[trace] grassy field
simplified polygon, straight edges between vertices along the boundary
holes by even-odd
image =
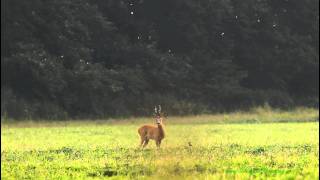
[[[181,117],[168,117],[165,121],[166,137],[163,142],[160,151],[156,149],[155,143],[151,142],[145,150],[138,149],[139,140],[137,129],[142,123],[153,123],[152,118],[131,118],[119,121],[109,120],[53,122],[36,122],[32,121],[16,122],[2,121],[1,132],[1,179],[8,179],[148,179],[268,179],[319,179],[319,139],[319,111],[314,109],[298,109],[294,111],[286,112],[257,108],[253,112]]]

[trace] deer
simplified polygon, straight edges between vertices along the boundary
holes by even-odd
[[[151,139],[155,140],[157,148],[159,149],[161,144],[161,141],[164,139],[165,135],[164,126],[162,122],[163,120],[161,112],[161,107],[159,104],[158,109],[156,106],[155,109],[155,117],[156,125],[144,125],[139,128],[138,131],[139,134],[141,139],[140,147],[142,147],[142,149],[147,145],[150,139]]]

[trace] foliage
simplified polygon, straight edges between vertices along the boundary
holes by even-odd
[[[319,5],[317,0],[297,1],[276,0],[256,1],[251,0],[239,1],[204,0],[200,2],[193,0],[132,0],[128,1],[120,0],[77,0],[51,1],[33,0],[26,2],[15,0],[3,0],[1,18],[1,116],[7,115],[16,119],[36,118],[53,119],[80,118],[102,118],[120,116],[150,115],[153,105],[161,103],[172,114],[195,114],[246,109],[267,103],[274,107],[288,108],[301,105],[318,107],[319,87]]]

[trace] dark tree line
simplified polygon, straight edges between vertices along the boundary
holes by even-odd
[[[154,104],[161,104],[168,114],[192,114],[245,109],[267,103],[273,107],[286,108],[297,106],[319,106],[319,1],[315,0],[188,0],[34,0],[25,1],[17,0],[2,0],[1,5],[1,115],[13,118],[39,118],[52,119],[75,118],[101,118],[115,116],[150,115]]]

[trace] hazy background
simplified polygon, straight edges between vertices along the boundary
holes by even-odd
[[[154,105],[161,104],[164,111],[171,115],[180,115],[210,113],[225,111],[246,110],[252,107],[267,104],[276,108],[291,108],[297,106],[319,107],[319,0],[313,0],[138,0],[134,1],[114,0],[1,0],[1,116],[17,119],[32,119],[103,118],[121,116],[141,116],[150,115]]]

